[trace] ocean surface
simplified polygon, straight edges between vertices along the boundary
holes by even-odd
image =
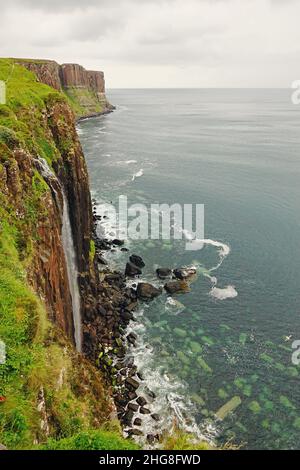
[[[119,195],[127,195],[129,203],[205,204],[205,243],[201,251],[185,251],[185,240],[138,240],[125,243],[130,251],[142,256],[146,264],[141,278],[159,285],[155,275],[156,267],[196,266],[198,274],[191,286],[191,292],[171,298],[164,294],[148,305],[142,305],[136,316],[138,321],[130,327],[139,333],[136,361],[145,376],[145,383],[159,396],[152,406],[163,418],[160,424],[145,422],[146,427],[168,426],[172,420],[221,444],[232,442],[248,449],[300,448],[300,367],[292,363],[292,342],[300,338],[299,279],[300,257],[300,107],[291,103],[290,90],[113,90],[108,93],[109,100],[118,108],[112,114],[84,121],[77,126],[87,161],[93,195],[99,203],[105,201],[117,204]],[[116,268],[123,269],[129,254],[117,251],[106,256]],[[215,412],[234,397],[238,406],[222,420],[216,418]],[[108,236],[114,237],[112,221],[106,218],[102,228]]]

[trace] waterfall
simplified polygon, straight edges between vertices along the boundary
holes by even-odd
[[[69,208],[67,199],[63,190],[62,192],[63,196],[63,215],[62,236],[62,240],[66,261],[69,284],[72,300],[73,320],[75,332],[75,342],[77,350],[81,352],[82,341],[81,334],[81,327],[80,296],[78,282],[78,271],[72,231],[69,214]]]
[[[62,242],[66,263],[68,280],[70,293],[71,293],[72,307],[76,349],[81,352],[82,343],[81,330],[81,322],[80,295],[78,283],[78,271],[71,224],[69,214],[69,205],[65,193],[58,180],[48,165],[45,159],[39,157],[35,162],[37,168],[50,187],[62,215]],[[61,208],[61,203],[59,199],[58,190],[61,193],[63,201],[63,208]]]

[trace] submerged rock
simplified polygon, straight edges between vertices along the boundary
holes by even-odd
[[[229,413],[234,411],[242,402],[241,398],[239,396],[235,396],[225,404],[216,412],[216,416],[221,420],[223,420]]]
[[[167,292],[172,295],[178,293],[186,293],[190,291],[189,285],[188,285],[186,281],[181,281],[177,280],[179,281],[171,281],[165,284],[164,287]]]
[[[160,295],[161,293],[161,289],[158,289],[152,285],[148,283],[139,283],[137,287],[137,294],[138,298],[145,300],[151,300]]]

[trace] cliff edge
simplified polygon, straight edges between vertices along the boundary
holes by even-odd
[[[79,64],[68,63],[61,65],[54,61],[48,60],[44,60],[16,59],[15,61],[29,70],[35,73],[39,81],[65,94],[71,107],[76,115],[77,119],[89,117],[104,114],[111,112],[114,108],[108,101],[105,94],[105,84],[104,73],[101,71],[95,71],[87,70]]]

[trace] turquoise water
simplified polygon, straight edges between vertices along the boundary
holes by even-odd
[[[299,448],[300,428],[300,368],[291,363],[292,341],[300,338],[299,279],[300,257],[299,237],[300,233],[300,157],[300,107],[291,104],[290,90],[114,90],[109,93],[109,99],[118,109],[112,114],[80,123],[78,130],[87,160],[93,193],[97,198],[116,203],[120,194],[127,195],[130,203],[196,203],[205,205],[205,238],[220,242],[231,248],[227,256],[216,247],[208,244],[200,251],[188,252],[184,250],[184,242],[138,241],[128,245],[131,250],[143,256],[146,263],[143,279],[155,280],[154,271],[157,266],[172,267],[197,264],[199,277],[191,284],[191,293],[175,297],[182,305],[172,305],[165,294],[138,313],[138,323],[135,327],[143,339],[137,352],[138,362],[151,379],[152,387],[166,399],[161,407],[170,406],[177,411],[178,420],[194,417],[200,429],[222,443],[231,439],[247,448]],[[240,396],[241,404],[222,421],[216,421],[214,413],[233,396]],[[221,266],[212,274],[217,277],[217,287],[224,290],[215,292],[219,298],[212,296],[212,281],[204,274],[222,260]],[[128,255],[116,253],[109,255],[117,266],[123,267]],[[222,299],[230,291],[239,295]],[[149,355],[142,354],[146,344]]]

